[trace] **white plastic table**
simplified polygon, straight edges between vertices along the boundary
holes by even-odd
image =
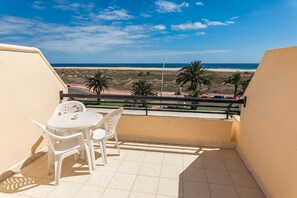
[[[95,157],[94,150],[93,141],[91,137],[91,129],[98,124],[103,117],[101,114],[93,112],[80,112],[76,113],[72,113],[66,114],[60,116],[54,117],[47,121],[47,128],[53,130],[55,130],[61,132],[70,132],[70,131],[74,133],[77,132],[83,132],[89,147],[91,159],[92,169],[95,170]],[[77,119],[73,119],[75,115],[77,115]]]

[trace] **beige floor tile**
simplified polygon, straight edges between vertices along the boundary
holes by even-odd
[[[239,155],[238,154],[235,149],[221,149],[221,154],[223,159],[235,160],[240,161],[241,161],[241,159]]]
[[[126,156],[125,159],[125,161],[129,161],[142,162],[144,158],[146,152],[144,151],[138,151],[130,150]]]
[[[202,169],[204,168],[203,159],[201,156],[197,155],[183,155],[183,167],[186,168],[202,168]]]
[[[105,189],[104,187],[92,186],[88,185],[84,185],[84,187],[83,185],[75,195],[74,198],[86,198],[84,197],[93,198],[97,198],[99,197],[104,193]]]
[[[209,190],[208,185],[207,183],[203,183],[191,181],[184,181],[183,190],[183,194],[185,198],[210,198],[210,194]]]
[[[156,195],[156,198],[178,198],[182,196],[170,196],[160,195]]]
[[[148,149],[149,143],[134,142],[129,144],[133,146],[131,147],[135,150],[139,150],[146,151]]]
[[[78,171],[72,171],[66,176],[62,178],[61,177],[61,181],[71,182],[74,183],[83,184],[91,177],[91,173],[90,175],[89,171],[82,171],[76,170]]]
[[[39,186],[38,182],[39,178],[29,177],[24,176],[20,173],[19,173],[11,176],[0,183],[0,193],[2,193],[5,195],[19,194],[20,195],[23,191],[28,190],[35,187]]]
[[[166,145],[165,147],[165,151],[163,152],[168,153],[179,154],[183,154],[183,151],[184,147],[183,146],[175,145]]]
[[[204,148],[197,153],[200,153],[201,154],[203,158],[214,159],[222,159],[222,158],[221,154],[220,149],[214,148],[215,149],[211,148],[211,149]]]
[[[182,179],[186,180],[195,181],[203,182],[207,183],[206,174],[204,169],[194,168],[189,168],[185,169],[182,173]]]
[[[27,170],[21,170],[21,172],[24,176],[31,177],[43,178],[43,177],[47,176],[47,164],[43,163],[44,164],[40,164],[31,169]],[[62,171],[61,176],[63,172],[64,174],[65,172],[65,170],[64,172],[62,168]]]
[[[149,143],[148,150],[148,151],[163,152],[165,151],[165,147],[166,145],[165,144],[151,143],[150,145]]]
[[[136,176],[136,175],[127,174],[121,173],[116,173],[113,177],[111,181],[108,186],[108,187],[113,188],[121,189],[126,190],[131,190],[132,187],[134,183]]]
[[[184,146],[183,149],[183,153],[185,154],[198,155],[198,153],[200,149],[199,147],[191,146]]]
[[[53,181],[51,180],[43,179],[41,179],[37,181],[37,186],[30,188],[22,192],[21,195],[32,196],[32,197],[36,197],[40,198],[45,197],[52,191],[56,188],[56,187]]]
[[[237,172],[249,172],[249,171],[245,165],[242,161],[232,160],[224,160],[225,165],[228,171]]]
[[[99,186],[103,187],[107,187],[112,178],[114,174],[115,173],[104,171],[94,171],[91,176],[87,181],[86,184],[91,185]]]
[[[138,172],[141,166],[141,163],[140,162],[124,161],[123,162],[119,168],[118,171],[119,172],[121,173],[134,174],[136,175]]]
[[[132,191],[137,192],[151,193],[155,194],[157,190],[159,178],[155,177],[143,176],[137,176],[137,177],[133,186]]]
[[[130,192],[129,197],[130,198],[155,198],[155,194],[142,193],[138,192]]]
[[[143,162],[146,163],[150,163],[159,164],[161,165],[163,163],[164,153],[162,152],[146,152]]]
[[[206,197],[234,197],[245,198],[250,197],[257,198],[261,198],[265,197],[246,167],[239,157],[236,151],[232,149],[204,148],[195,148],[171,145],[167,144],[145,144],[133,142],[124,142],[126,148],[121,149],[121,155],[117,156],[117,150],[108,146],[108,165],[102,166],[101,158],[97,159],[96,168],[92,175],[89,176],[87,162],[82,160],[74,161],[73,155],[67,158],[63,161],[62,174],[59,187],[54,185],[54,172],[52,168],[51,175],[47,176],[47,159],[46,155],[38,159],[26,167],[22,169],[21,173],[14,175],[0,184],[0,196],[9,197],[44,197],[48,195],[51,197],[83,197],[97,197],[101,196],[106,197],[157,197],[161,198],[176,197]],[[96,157],[101,157],[98,153]]]
[[[128,198],[129,195],[129,191],[117,189],[110,188],[106,188],[105,192],[103,193],[102,198]]]
[[[264,194],[262,193],[261,189],[257,188],[243,187],[236,187],[237,192],[240,198],[265,198]]]
[[[177,154],[165,153],[164,156],[163,165],[167,165],[178,166],[182,167],[183,163],[182,155],[181,154]]]
[[[125,149],[126,149],[130,151],[146,151],[148,147],[148,145],[139,143],[128,143],[126,142],[120,145],[120,149],[124,150]]]
[[[81,184],[77,184],[73,183],[63,182],[64,183],[60,183],[60,185],[55,188],[48,196],[48,198],[52,198],[69,197],[73,197],[78,191],[82,185]]]
[[[233,186],[223,185],[213,184],[209,184],[210,191],[211,193],[211,197],[214,198],[238,198],[235,188]]]
[[[176,197],[182,196],[183,192],[183,181],[181,180],[174,179],[160,178],[157,193],[157,195],[163,195],[167,196]]]
[[[117,171],[122,163],[122,161],[121,160],[117,160],[108,158],[107,160],[107,164],[103,165],[98,165],[96,162],[96,170],[104,171],[115,172]]]
[[[206,170],[207,179],[208,183],[215,184],[232,185],[232,182],[230,177],[227,171],[213,170]]]
[[[120,160],[124,160],[129,151],[129,150],[124,149],[120,149],[120,155],[118,154],[118,150],[115,148],[108,148],[107,151],[107,158],[110,159]]]
[[[8,193],[4,193],[0,191],[0,197],[3,198],[18,198],[20,195],[13,193],[14,194]]]
[[[222,170],[226,171],[226,168],[223,160],[221,159],[208,158],[204,158],[203,161],[205,169],[218,170]]]
[[[21,172],[26,172],[31,169],[37,166],[42,164],[46,164],[47,162],[44,161],[47,160],[47,155],[46,153],[46,157],[45,160],[43,156],[42,159],[42,160],[37,159],[31,163],[27,165],[21,169]]]
[[[176,166],[163,165],[162,168],[161,172],[160,177],[164,178],[175,179],[182,179],[183,170],[182,167]]]
[[[158,164],[144,163],[143,162],[139,171],[138,175],[151,176],[158,177],[160,176],[161,168],[162,166]]]
[[[229,172],[231,178],[235,186],[252,187],[258,187],[258,186],[254,179],[250,173],[234,172]]]

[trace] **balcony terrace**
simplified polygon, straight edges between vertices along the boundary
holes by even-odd
[[[47,154],[43,155],[32,163],[22,168],[20,172],[13,175],[2,182],[0,186],[0,196],[9,197],[87,197],[114,197],[118,198],[123,197],[174,197],[195,198],[200,197],[225,198],[247,197],[260,198],[264,196],[257,184],[237,153],[234,149],[222,149],[218,148],[185,146],[178,145],[150,143],[124,142],[120,142],[121,155],[117,156],[117,151],[113,146],[113,142],[109,142],[107,146],[108,148],[108,164],[103,166],[99,150],[96,149],[96,161],[97,169],[90,175],[88,171],[87,163],[81,160],[77,161],[71,156],[64,160],[61,182],[59,186],[55,186],[53,173],[47,176]]]
[[[55,108],[61,101],[61,93],[68,93],[67,87],[55,72],[40,51],[34,48],[0,44],[0,63],[3,70],[0,74],[1,91],[6,94],[1,97],[2,106],[0,116],[1,123],[0,140],[0,197],[131,197],[237,197],[241,198],[268,197],[293,198],[297,197],[297,164],[296,101],[297,47],[269,50],[265,54],[244,95],[247,99],[240,111],[240,116],[235,116],[231,119],[226,119],[224,113],[218,118],[200,117],[197,113],[175,112],[156,112],[143,110],[136,113],[124,113],[118,125],[117,131],[121,143],[120,147],[121,155],[117,156],[112,142],[108,142],[108,164],[104,167],[98,149],[96,149],[96,170],[90,175],[85,161],[74,161],[73,157],[67,158],[63,164],[61,184],[55,187],[53,175],[47,175],[46,146],[39,132],[29,119],[33,118],[44,124],[51,116]],[[107,109],[91,109],[106,114]]]

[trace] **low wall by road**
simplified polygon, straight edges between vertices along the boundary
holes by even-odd
[[[231,136],[232,120],[203,119],[199,118],[166,117],[164,116],[155,116],[123,115],[118,125],[117,131],[120,139],[125,140],[132,140],[150,142],[154,142],[178,144],[189,145],[211,146],[230,147],[234,147],[234,143],[231,140]]]

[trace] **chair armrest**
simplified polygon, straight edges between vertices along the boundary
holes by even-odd
[[[63,141],[73,139],[78,139],[79,144],[83,147],[84,147],[84,138],[82,133],[78,133],[66,136],[61,136],[50,133],[48,133],[49,136],[54,139],[59,141]]]

